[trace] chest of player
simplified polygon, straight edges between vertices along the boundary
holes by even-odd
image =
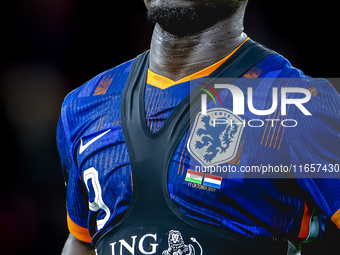
[[[279,166],[278,161],[282,165],[283,159],[287,160],[287,153],[283,153],[286,146],[281,145],[280,150],[261,143],[264,135],[259,128],[255,129],[244,127],[235,157],[226,163],[218,164],[205,168],[195,168],[191,162],[195,160],[191,155],[188,149],[190,140],[191,130],[186,132],[179,143],[173,155],[168,169],[161,169],[167,173],[167,187],[169,195],[175,203],[192,215],[196,214],[203,221],[214,221],[217,225],[224,227],[226,217],[238,217],[247,222],[247,217],[237,210],[231,201],[237,201],[247,212],[264,205],[260,194],[265,190],[275,200],[281,200],[281,192],[277,188],[274,183],[269,180],[253,180],[250,176],[263,177],[261,165]],[[130,160],[121,124],[106,124],[103,129],[90,132],[80,137],[75,148],[77,167],[85,188],[88,194],[90,214],[90,220],[98,223],[95,232],[101,229],[106,223],[111,222],[124,213],[130,203],[133,189],[132,184]],[[268,203],[267,208],[275,213],[275,208]]]

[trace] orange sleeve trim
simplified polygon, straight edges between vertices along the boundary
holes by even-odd
[[[304,211],[303,218],[302,218],[300,231],[298,237],[297,241],[304,241],[308,238],[310,230],[310,226],[311,212],[309,207],[305,201],[304,204],[305,208]]]
[[[73,222],[69,216],[68,212],[67,214],[67,222],[68,228],[71,234],[79,240],[83,242],[90,243],[91,243],[92,238],[89,233],[88,229],[83,227],[79,226]]]
[[[336,224],[339,229],[340,229],[340,209],[338,209],[333,215],[331,218],[332,221]]]
[[[251,38],[247,37],[236,49],[227,56],[221,60],[197,72],[176,81],[174,81],[166,77],[153,72],[149,69],[148,70],[147,78],[146,83],[152,86],[154,86],[161,89],[165,89],[175,85],[178,84],[189,81],[193,79],[201,78],[209,75],[214,71],[228,59],[248,40]]]

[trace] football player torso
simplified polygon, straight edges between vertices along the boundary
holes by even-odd
[[[243,129],[236,146],[234,156],[224,165],[235,167],[237,175],[232,172],[225,175],[210,173],[197,174],[190,165],[192,158],[188,149],[191,135],[197,131],[190,128],[185,132],[172,156],[167,176],[167,187],[169,195],[174,204],[186,215],[191,218],[219,229],[240,234],[247,237],[259,237],[274,240],[283,238],[302,241],[322,233],[326,217],[333,217],[339,208],[340,203],[337,199],[340,189],[340,185],[337,179],[321,179],[313,180],[306,178],[296,180],[292,178],[247,178],[245,171],[239,172],[241,166],[288,166],[310,163],[312,159],[319,163],[339,162],[339,156],[333,150],[332,145],[325,145],[324,140],[330,140],[337,136],[333,127],[337,123],[330,123],[331,127],[327,128],[323,138],[316,138],[315,132],[324,128],[328,118],[319,117],[320,121],[303,118],[301,111],[295,107],[289,109],[286,116],[282,116],[279,108],[270,116],[255,116],[246,105],[244,115],[240,117],[248,124]],[[115,226],[124,216],[130,205],[133,189],[129,154],[122,128],[121,111],[121,102],[122,94],[134,60],[133,60],[102,73],[68,95],[64,102],[58,127],[58,146],[62,162],[67,188],[66,197],[69,229],[79,239],[88,243],[92,239],[98,240],[102,233]],[[288,61],[279,55],[270,55],[246,70],[243,75],[233,82],[246,96],[248,86],[253,88],[254,105],[259,109],[270,109],[272,101],[271,94],[274,85],[279,88],[297,86],[288,79],[283,79],[279,84],[260,82],[264,78],[307,78],[302,72],[292,67]],[[146,125],[152,133],[157,133],[174,110],[190,92],[190,83],[199,83],[206,75],[200,74],[186,81],[164,88],[160,84],[163,78],[149,72],[144,97],[145,118]],[[336,115],[340,109],[339,101],[333,88],[327,82],[310,80],[299,86],[315,91],[313,98],[319,98],[305,105],[313,114],[318,116],[321,110],[320,104],[326,109],[333,109],[329,114]],[[223,108],[233,110],[232,94],[224,90],[219,93]],[[280,125],[284,119],[299,119],[298,126],[294,129]],[[260,119],[266,124],[257,128],[249,128],[249,121],[253,119]],[[317,222],[319,230],[312,234],[311,221]],[[237,59],[237,50],[229,60],[231,66]],[[314,140],[312,149],[308,150],[309,140]],[[212,108],[213,101],[209,101],[208,109]],[[315,144],[319,144],[318,151],[314,152]],[[265,119],[279,119],[274,122]],[[254,126],[260,123],[250,122]],[[314,208],[320,211],[317,215]]]

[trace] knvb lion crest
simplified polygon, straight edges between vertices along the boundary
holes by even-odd
[[[206,166],[220,164],[228,162],[236,156],[240,141],[243,129],[243,119],[233,114],[230,110],[223,108],[214,108],[209,110],[208,109],[206,115],[199,113],[196,118],[192,128],[187,146],[191,156],[203,165]]]

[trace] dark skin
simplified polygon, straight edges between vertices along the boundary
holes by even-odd
[[[165,12],[170,11],[175,9],[184,10],[188,8],[192,10],[202,10],[203,15],[199,16],[197,22],[195,19],[190,25],[190,21],[183,21],[175,19],[165,23],[164,20],[157,21],[152,38],[150,50],[150,69],[156,73],[171,79],[175,81],[205,68],[222,59],[230,53],[247,38],[243,32],[243,18],[247,0],[193,0],[189,1],[181,0],[143,0],[149,12],[157,8]],[[91,245],[80,241],[70,234],[65,244],[62,255],[94,255],[95,251]],[[213,12],[216,8],[223,9],[216,16]],[[212,12],[207,14],[203,11],[208,8],[213,11]],[[217,18],[210,20],[206,19],[209,15]],[[185,27],[179,31],[177,27]],[[173,22],[172,26],[167,24]]]
[[[80,241],[77,239],[71,234],[69,234],[69,236],[65,243],[62,253],[62,255],[95,255],[95,252],[93,248],[90,244]]]
[[[168,0],[159,1],[151,0],[144,0],[149,11],[152,7],[165,6],[177,6],[197,8],[203,8],[207,4],[218,4],[220,3],[237,5],[231,14],[226,11],[226,16],[220,20],[208,27],[203,26],[202,30],[189,35],[177,36],[166,30],[166,27],[158,23],[156,24],[152,38],[150,52],[150,70],[158,74],[162,75],[175,81],[205,68],[222,59],[230,53],[246,39],[246,35],[242,34],[243,30],[243,24],[244,10],[248,1],[220,0],[208,0],[202,1],[192,0],[194,1]],[[187,32],[190,33],[190,27]]]

